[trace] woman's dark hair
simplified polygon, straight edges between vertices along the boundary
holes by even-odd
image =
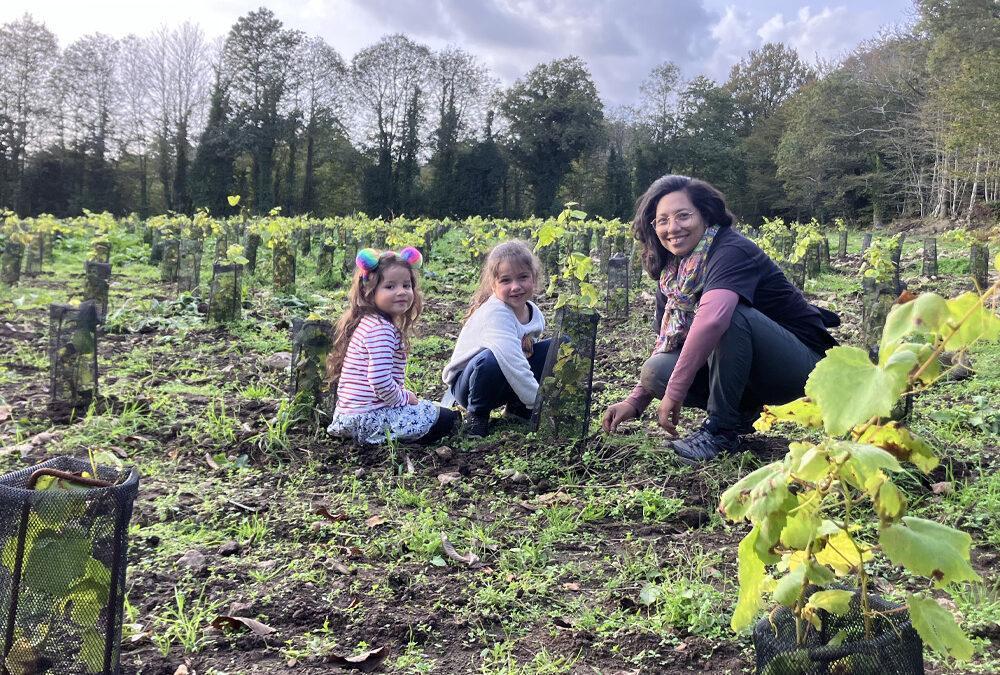
[[[735,220],[733,214],[728,210],[723,193],[709,183],[701,180],[680,175],[665,175],[653,182],[636,203],[636,210],[632,225],[634,237],[642,245],[642,257],[643,267],[654,280],[658,280],[671,255],[661,243],[651,224],[655,217],[657,205],[662,197],[672,192],[683,191],[699,212],[707,226],[717,225],[721,227],[731,226]]]

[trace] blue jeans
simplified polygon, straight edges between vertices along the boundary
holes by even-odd
[[[488,349],[484,349],[471,359],[464,369],[457,375],[451,386],[452,395],[470,414],[487,416],[492,410],[505,405],[511,406],[522,413],[528,408],[520,400],[506,379],[494,354]],[[535,342],[532,355],[527,358],[535,379],[540,382],[551,339]]]
[[[708,362],[696,375],[683,404],[706,410],[710,421],[717,427],[724,430],[738,429],[747,417],[755,417],[763,404],[783,404],[803,396],[805,383],[814,366],[824,356],[814,352],[791,333],[756,309],[740,304],[735,308],[730,325],[709,357]],[[654,354],[644,363],[640,377],[642,386],[657,397],[662,397],[680,354],[678,350]]]

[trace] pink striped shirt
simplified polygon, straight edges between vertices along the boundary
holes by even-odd
[[[382,408],[399,407],[407,405],[408,393],[403,387],[406,362],[407,357],[400,332],[390,321],[380,315],[370,314],[362,319],[351,338],[345,357],[337,391],[336,413],[354,414],[374,411]]]

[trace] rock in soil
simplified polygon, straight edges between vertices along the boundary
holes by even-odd
[[[283,352],[277,352],[263,361],[262,365],[266,368],[276,371],[283,371],[289,368],[291,364],[291,360],[292,356],[290,352]]]
[[[192,549],[185,553],[182,557],[177,560],[177,565],[191,569],[197,575],[206,570],[208,565],[206,556],[197,550]]]

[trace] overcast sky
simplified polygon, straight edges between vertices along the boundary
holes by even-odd
[[[388,33],[401,32],[434,48],[455,44],[483,58],[506,86],[539,63],[575,54],[587,61],[603,99],[610,104],[639,104],[638,88],[653,66],[668,60],[678,64],[687,78],[702,74],[724,82],[731,65],[764,42],[781,41],[797,49],[804,61],[837,58],[884,27],[912,21],[912,0],[842,0],[828,4],[770,0],[739,3],[723,0],[275,0],[265,3],[286,25],[324,38],[348,60],[358,51]],[[0,0],[0,23],[5,23],[27,12],[50,27],[64,46],[85,34],[99,31],[118,37],[131,33],[144,35],[160,24],[175,25],[188,19],[200,25],[209,37],[223,36],[238,17],[263,3],[241,0],[172,0],[161,2],[125,0]]]

